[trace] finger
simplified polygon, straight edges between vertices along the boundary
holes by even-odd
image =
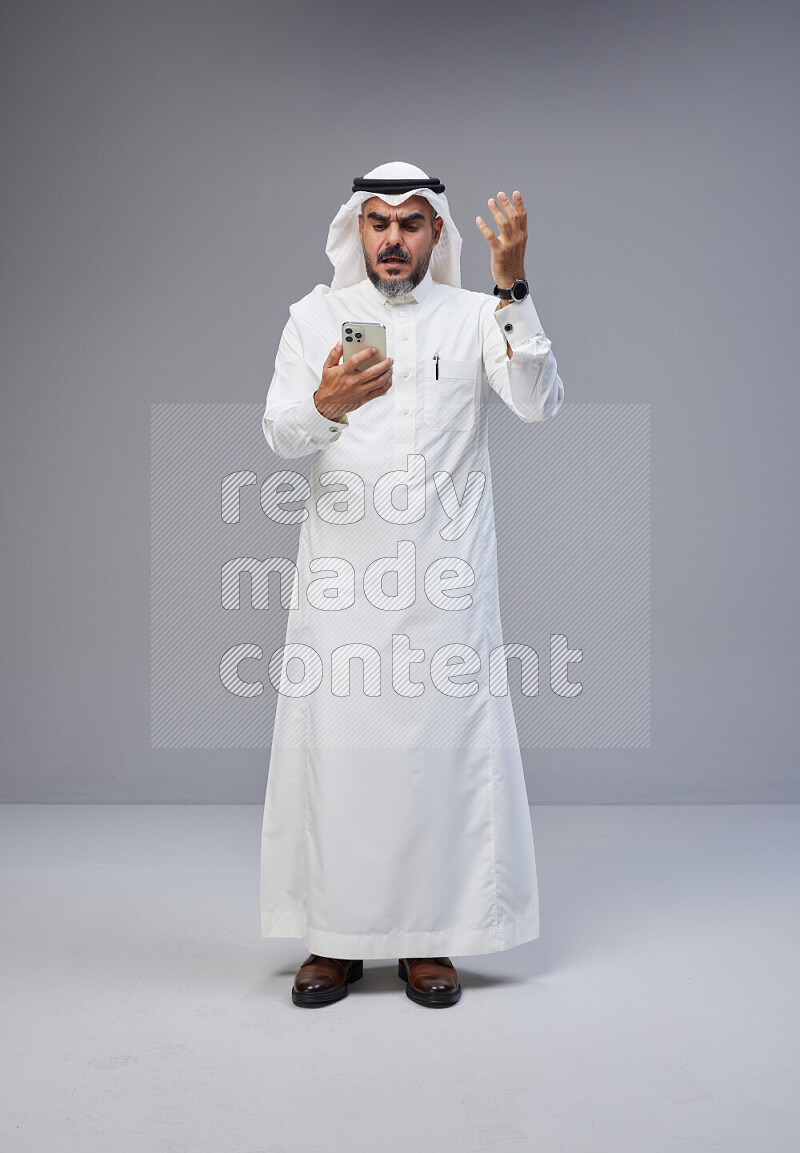
[[[501,233],[508,231],[509,227],[509,223],[506,217],[502,211],[497,201],[492,197],[488,202],[491,211],[500,229]]]
[[[392,381],[392,366],[388,368],[376,373],[374,368],[368,369],[359,373],[360,388],[367,393],[377,388],[381,388]]]
[[[476,219],[476,225],[491,246],[497,245],[499,242],[497,237],[489,227],[479,215]]]
[[[373,345],[362,349],[355,353],[349,358],[348,363],[353,366],[357,367],[362,364],[376,354],[378,350]]]
[[[377,397],[385,395],[389,390],[392,383],[391,378],[388,381],[384,382],[378,387],[373,387],[366,394],[366,400],[373,399]]]
[[[519,211],[518,206],[517,197],[520,195],[515,193],[514,200],[510,200],[503,192],[498,195],[503,209],[507,214],[510,222],[511,235],[517,234],[524,238],[527,236],[526,227],[526,221],[524,213],[524,205],[522,213]]]
[[[501,192],[498,195],[498,199],[511,224],[515,225],[518,224],[518,215],[517,210],[513,202],[507,197],[505,193]]]
[[[376,381],[380,377],[388,373],[391,377],[393,362],[389,357],[365,369],[359,370],[359,378],[366,384]]]
[[[359,368],[358,365],[369,359],[369,357],[364,357],[360,354],[351,358],[351,363],[355,363],[359,379],[363,381],[368,381],[390,368],[393,362],[390,358],[386,358],[366,367]]]
[[[337,365],[342,354],[342,349],[343,347],[341,342],[338,342],[330,351],[323,367],[326,368],[330,368]]]
[[[515,191],[513,194],[517,214],[520,221],[520,226],[524,232],[527,228],[527,212],[521,192]]]

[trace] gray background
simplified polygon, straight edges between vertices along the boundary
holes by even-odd
[[[632,401],[651,405],[651,746],[637,749],[541,749],[524,751],[531,803],[796,801],[797,567],[795,346],[798,266],[797,15],[791,4],[348,5],[228,3],[4,3],[2,7],[2,442],[2,800],[260,802],[268,769],[265,749],[151,749],[149,695],[150,405],[167,402],[263,403],[287,305],[332,274],[323,250],[328,224],[355,175],[389,159],[405,159],[441,176],[464,239],[464,285],[485,291],[490,284],[486,245],[471,223],[497,189],[522,188],[530,210],[529,280],[571,404]],[[514,459],[497,459],[497,484],[513,485]]]

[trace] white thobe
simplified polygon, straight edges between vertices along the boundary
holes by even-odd
[[[351,958],[485,954],[539,937],[539,903],[532,829],[504,656],[499,610],[495,529],[487,438],[490,387],[526,423],[555,415],[565,396],[554,356],[530,297],[497,310],[497,298],[434,282],[429,272],[409,297],[390,301],[368,280],[335,292],[322,284],[293,306],[282,335],[263,419],[265,438],[278,457],[290,459],[313,454],[306,493],[298,483],[283,499],[303,514],[285,645],[270,662],[277,705],[264,811],[261,853],[261,925],[263,937],[300,937],[316,955]],[[322,416],[313,401],[325,360],[347,321],[384,323],[394,374],[390,390],[335,421]]]

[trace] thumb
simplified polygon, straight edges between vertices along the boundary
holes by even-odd
[[[330,351],[323,367],[328,368],[335,367],[338,363],[342,353],[342,346],[341,342],[338,342]]]

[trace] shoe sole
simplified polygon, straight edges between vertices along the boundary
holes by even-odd
[[[406,982],[406,995],[416,1003],[429,1007],[447,1007],[453,1005],[460,999],[462,988],[459,982],[456,989],[450,992],[442,992],[425,994],[413,988],[408,981],[408,975],[404,961],[401,958],[398,962],[398,977]]]
[[[363,975],[363,960],[359,960],[350,965],[343,985],[329,990],[307,991],[297,990],[293,985],[292,990],[292,1000],[294,1004],[304,1007],[317,1007],[335,1002],[348,995],[348,984],[360,979]]]

